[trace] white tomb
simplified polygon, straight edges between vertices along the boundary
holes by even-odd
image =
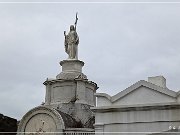
[[[76,21],[75,25],[75,29],[73,25],[70,26],[70,31],[68,35],[65,34],[65,50],[69,56],[67,60],[60,61],[60,65],[62,66],[62,72],[57,75],[55,79],[48,79],[43,83],[46,87],[45,104],[32,109],[25,114],[21,120],[18,127],[18,135],[26,134],[63,134],[61,135],[67,134],[85,132],[88,134],[94,134],[94,127],[93,125],[95,121],[94,113],[89,108],[95,106],[96,102],[94,94],[98,88],[96,83],[88,80],[86,75],[82,74],[82,68],[84,65],[83,61],[78,60],[77,48],[79,43],[79,39],[76,30]]]
[[[97,135],[102,132],[106,135],[111,135],[113,132],[122,135],[127,135],[131,134],[136,135],[146,135],[160,132],[162,135],[162,132],[168,132],[171,130],[180,130],[180,100],[179,92],[175,92],[170,90],[166,87],[166,79],[162,76],[157,76],[155,77],[149,77],[147,81],[141,80],[124,90],[113,96],[103,93],[95,93],[97,100],[97,106],[91,108],[95,113],[95,131]]]

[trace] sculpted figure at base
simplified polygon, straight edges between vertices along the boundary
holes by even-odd
[[[78,59],[78,49],[79,39],[78,35],[76,31],[76,26],[78,18],[77,17],[77,13],[76,16],[75,26],[73,25],[70,26],[70,30],[68,34],[69,35],[66,35],[66,31],[64,31],[65,41],[64,43],[65,47],[65,52],[69,55],[69,59]]]

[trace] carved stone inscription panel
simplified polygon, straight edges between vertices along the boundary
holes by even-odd
[[[47,114],[45,114],[41,113],[43,114],[38,114],[33,116],[27,123],[25,128],[25,132],[36,132],[40,133],[41,131],[41,133],[50,132],[55,132],[56,130],[56,126],[55,122],[51,116]]]

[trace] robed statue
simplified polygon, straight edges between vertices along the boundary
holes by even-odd
[[[65,52],[69,55],[68,59],[78,59],[78,49],[79,39],[78,35],[76,31],[76,26],[78,18],[77,17],[77,12],[76,14],[76,18],[75,25],[71,25],[70,27],[70,31],[69,31],[68,35],[66,35],[66,31],[64,31],[65,41],[64,43],[65,47]]]

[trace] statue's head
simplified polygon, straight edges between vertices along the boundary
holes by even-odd
[[[74,25],[71,25],[70,27],[70,31],[74,31],[75,30]]]

